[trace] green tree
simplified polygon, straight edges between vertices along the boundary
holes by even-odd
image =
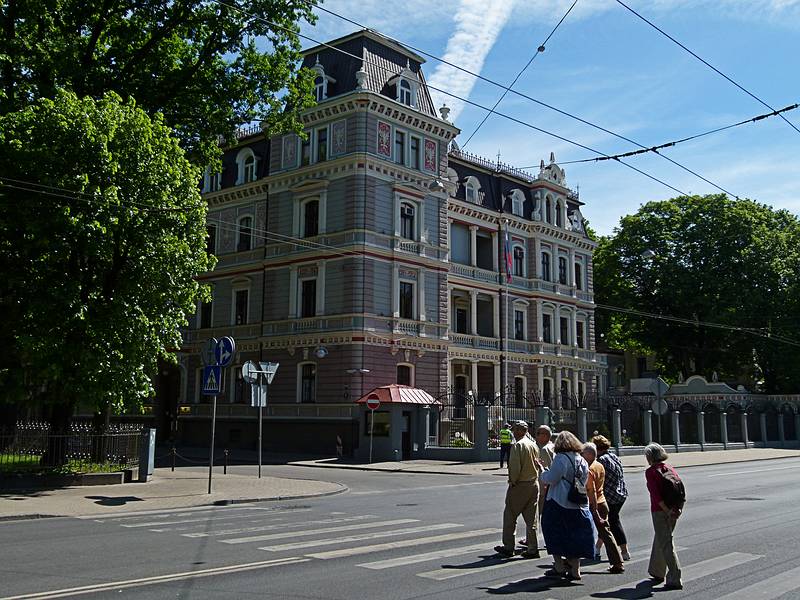
[[[299,20],[314,22],[313,1],[239,0],[235,4],[204,1],[126,0],[7,0],[0,5],[0,114],[19,110],[36,98],[53,97],[59,88],[71,89],[79,96],[101,97],[110,90],[124,98],[135,97],[138,106],[152,115],[162,113],[196,163],[206,165],[218,157],[218,136],[231,136],[240,125],[260,119],[269,130],[300,130],[298,112],[312,103],[311,76],[297,68],[300,45],[297,33]]]
[[[763,381],[767,391],[796,391],[800,380],[791,364],[799,359],[798,347],[773,339],[782,336],[798,344],[798,274],[800,270],[800,221],[788,211],[778,211],[749,200],[733,200],[721,195],[683,197],[645,204],[637,213],[623,218],[611,237],[601,239],[594,256],[594,280],[598,304],[669,316],[728,325],[733,329],[718,329],[691,323],[682,323],[601,309],[597,325],[611,347],[641,352],[654,352],[666,376],[701,374],[709,378],[715,371],[723,378]],[[774,336],[771,340],[756,334]]]
[[[52,418],[62,425],[80,400],[96,404],[99,410],[135,406],[151,393],[150,378],[159,357],[166,358],[181,345],[180,329],[195,310],[196,299],[205,295],[195,276],[214,267],[205,250],[205,206],[198,191],[199,168],[193,167],[160,116],[151,118],[131,100],[123,101],[111,92],[98,101],[59,91],[53,100],[42,99],[21,110],[0,117],[0,270],[0,308],[4,321],[0,334],[5,357],[0,375],[0,387],[11,400],[41,401],[54,407]]]

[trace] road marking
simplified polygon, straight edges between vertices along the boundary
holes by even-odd
[[[190,523],[205,522],[209,520],[213,515],[207,515],[201,518],[166,521],[154,521],[139,523],[133,523],[129,524],[123,523],[120,524],[121,527],[132,528],[153,527],[167,525],[174,525]],[[237,519],[248,518],[253,515],[250,513],[243,513],[235,516],[226,515],[225,518],[229,520],[232,519]]]
[[[419,522],[419,519],[398,519],[396,520],[372,522],[368,523],[358,523],[324,528],[296,531],[292,531],[239,538],[220,540],[222,544],[238,544],[308,536],[317,535],[322,535],[335,532],[352,530],[365,529],[397,525],[401,525]]]
[[[286,565],[307,562],[311,559],[300,557],[289,557],[285,558],[212,568],[150,577],[97,584],[71,588],[4,597],[0,600],[46,600],[99,592],[139,587],[189,579],[206,577]]]
[[[499,485],[506,482],[502,480],[498,480],[496,481],[488,481],[457,484],[438,485],[423,487],[407,487],[402,489],[402,492],[411,491],[423,491],[439,489],[456,488],[460,487],[484,485],[491,485],[489,484]],[[372,495],[388,493],[396,494],[399,491],[396,489],[389,489],[385,490],[378,490],[355,492],[351,492],[351,495]]]
[[[704,578],[724,570],[732,568],[763,557],[762,555],[756,555],[744,553],[735,552],[696,563],[682,568],[682,581],[685,585],[688,582]],[[602,591],[594,592],[590,595],[579,598],[578,600],[597,600],[597,598],[610,595],[620,590],[620,585]],[[658,587],[654,589],[662,589]]]
[[[100,522],[123,520],[143,516],[163,515],[183,516],[193,513],[212,512],[235,510],[275,510],[274,508],[268,507],[257,507],[251,504],[241,504],[234,507],[221,506],[217,507],[202,506],[171,509],[149,510],[126,512],[117,512],[105,514],[79,515],[73,518],[81,520],[94,520]]]
[[[581,569],[581,574],[602,574],[607,573],[608,565],[606,560],[606,564],[598,565],[591,565]],[[650,559],[649,555],[641,555],[637,558],[624,562],[625,566],[641,562],[648,561]],[[675,546],[676,553],[688,549],[685,547],[679,546]]]
[[[203,532],[180,534],[184,537],[193,538],[212,537],[262,531],[268,531],[298,525],[297,521],[282,523],[273,523],[269,525],[265,525],[242,528]],[[320,520],[304,521],[300,524],[303,526],[309,525],[330,524],[342,522],[358,521],[370,518],[378,518],[374,515],[358,515],[353,517],[322,519]]]
[[[800,587],[800,567],[787,571],[785,571],[775,576],[762,580],[757,583],[718,598],[718,600],[771,600],[796,589]]]
[[[307,554],[306,557],[321,559],[325,560],[330,559],[353,556],[363,554],[372,553],[440,542],[452,541],[457,540],[485,535],[495,535],[503,531],[499,529],[483,529],[472,531],[455,533],[385,543],[366,546],[362,546],[318,553]]]
[[[349,536],[333,539],[315,540],[272,546],[261,547],[258,549],[272,552],[299,549],[317,546],[362,541],[370,539],[403,535],[428,531],[448,529],[463,527],[463,524],[447,523],[416,527]]]
[[[357,566],[374,570],[378,570],[419,563],[434,559],[457,556],[481,550],[486,550],[487,544],[483,543],[470,546],[463,546],[397,558],[358,564]]]
[[[790,466],[786,466],[760,469],[744,471],[730,471],[723,473],[712,474],[707,476],[709,478],[725,476],[747,474],[755,474],[769,471],[773,471],[791,469],[798,469],[798,464],[794,464]]]

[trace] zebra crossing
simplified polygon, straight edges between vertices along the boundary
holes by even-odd
[[[386,518],[371,514],[353,514],[294,506],[274,507],[243,505],[167,511],[147,511],[120,516],[96,517],[92,520],[128,529],[182,537],[187,540],[204,540],[225,547],[247,548],[264,555],[264,564],[276,567],[304,562],[311,564],[355,558],[348,566],[374,572],[399,570],[434,584],[448,584],[454,580],[495,584],[482,589],[498,592],[515,585],[540,581],[540,573],[552,560],[544,554],[540,560],[519,558],[501,559],[491,549],[499,541],[500,527],[473,528],[474,524],[454,522],[433,522],[419,514]],[[763,555],[740,552],[721,552],[718,556],[683,565],[684,585],[743,569],[758,569],[767,562]],[[763,600],[774,600],[800,590],[800,568],[792,568],[758,583],[719,596],[719,600],[744,600],[757,597]],[[607,595],[642,581],[644,568],[633,566],[648,561],[647,550],[643,548],[628,565],[626,574],[612,577],[613,587],[581,596],[578,600],[590,600]],[[588,564],[583,569],[586,581],[599,581],[591,575],[605,573],[606,564]]]

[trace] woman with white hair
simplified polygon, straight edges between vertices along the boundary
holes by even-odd
[[[589,467],[581,455],[582,445],[574,435],[566,430],[557,435],[554,445],[555,455],[551,464],[540,476],[540,480],[549,485],[541,521],[547,552],[554,557],[554,568],[545,574],[549,576],[565,577],[571,580],[581,580],[580,567],[580,558],[591,559],[594,555],[594,528],[585,491],[589,476]],[[574,486],[580,494],[578,498],[571,490]]]
[[[648,571],[654,584],[666,581],[665,589],[682,589],[681,572],[680,564],[674,547],[673,534],[676,523],[682,511],[683,486],[673,467],[666,463],[669,455],[659,443],[650,443],[644,451],[649,467],[645,472],[646,482],[650,497],[654,536]],[[680,489],[680,498],[674,497],[678,488]]]

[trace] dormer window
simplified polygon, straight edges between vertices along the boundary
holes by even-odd
[[[467,202],[478,204],[482,204],[482,194],[479,181],[475,176],[467,176],[465,183],[465,198]]]
[[[237,155],[236,159],[237,167],[237,175],[236,184],[238,185],[256,180],[257,168],[257,158],[251,149],[246,147],[241,150]]]
[[[419,80],[417,74],[410,70],[410,64],[407,63],[407,66],[395,77],[389,81],[389,85],[394,85],[396,88],[396,100],[400,103],[412,107],[416,107],[416,99],[419,86]]]
[[[401,79],[399,85],[398,101],[403,104],[411,106],[413,105],[412,100],[412,95],[411,86],[409,82],[405,79]]]
[[[319,59],[317,56],[317,62],[312,68],[316,73],[314,81],[314,93],[317,104],[328,98],[328,83],[336,83],[336,80],[326,74],[323,66],[319,63]]]

